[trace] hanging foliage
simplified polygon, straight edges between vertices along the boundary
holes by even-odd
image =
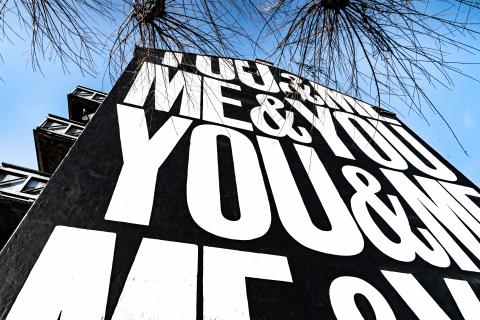
[[[233,0],[40,0],[23,1],[14,0],[0,0],[0,28],[4,41],[21,34],[11,23],[17,19],[30,37],[32,62],[35,67],[40,66],[42,59],[58,58],[64,66],[72,62],[84,71],[95,72],[94,55],[109,52],[109,73],[114,79],[125,66],[136,46],[147,48],[243,57],[269,51],[270,57],[280,65],[325,85],[385,108],[403,104],[423,117],[423,107],[428,106],[436,111],[426,92],[425,85],[451,87],[453,74],[464,74],[464,63],[456,58],[460,55],[478,53],[480,47],[471,44],[479,32],[478,18],[480,2],[473,0],[280,0],[273,1]],[[105,32],[106,26],[115,26],[115,32]]]
[[[470,45],[479,32],[477,23],[480,5],[479,1],[445,0],[430,1],[418,0],[322,0],[301,1],[280,0],[271,4],[267,11],[271,28],[280,40],[276,43],[274,56],[280,62],[293,61],[295,65],[288,66],[301,74],[313,78],[320,83],[369,101],[379,106],[392,108],[391,101],[397,105],[401,102],[412,110],[423,116],[423,107],[428,106],[437,111],[424,90],[426,85],[450,87],[452,83],[452,74],[464,74],[463,63],[457,60],[459,54],[477,54],[480,47]]]

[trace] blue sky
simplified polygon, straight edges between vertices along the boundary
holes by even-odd
[[[35,150],[32,130],[39,125],[49,113],[61,116],[68,117],[66,94],[74,90],[77,84],[83,85],[101,90],[110,90],[110,84],[102,85],[102,80],[88,75],[82,75],[76,68],[71,68],[71,73],[65,73],[60,64],[55,61],[45,62],[42,66],[42,73],[33,71],[29,62],[28,44],[17,40],[14,45],[2,41],[1,50],[3,61],[0,65],[0,96],[1,100],[0,109],[0,161],[7,162],[32,168],[37,169]]]
[[[0,65],[0,95],[1,99],[0,110],[0,161],[7,162],[33,168],[37,168],[32,130],[40,124],[49,113],[67,117],[67,93],[71,92],[77,84],[108,92],[111,86],[108,80],[102,81],[102,72],[96,77],[81,74],[75,67],[71,67],[69,73],[65,73],[58,61],[45,61],[42,66],[43,73],[33,71],[29,63],[28,44],[20,40],[15,40],[15,45],[2,41],[0,52],[4,60]],[[461,76],[454,76],[455,85],[449,90],[442,88],[435,89],[425,86],[434,104],[449,122],[469,155],[465,155],[460,147],[439,116],[428,110],[424,111],[430,123],[429,125],[415,114],[406,112],[398,117],[476,184],[480,185],[480,83]],[[480,66],[472,65],[465,69],[472,75],[480,75]],[[104,70],[105,66],[99,63],[98,70]]]

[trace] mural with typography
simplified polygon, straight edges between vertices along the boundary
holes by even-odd
[[[0,255],[0,320],[49,320],[232,319],[478,319],[480,311],[480,190],[390,113],[264,63],[216,57],[158,51],[146,61],[141,61],[138,52]]]

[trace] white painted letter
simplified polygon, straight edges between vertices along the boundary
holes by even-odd
[[[446,284],[450,291],[465,320],[478,320],[479,316],[480,308],[480,302],[474,292],[470,286],[467,281],[451,279],[445,279]]]
[[[153,81],[155,80],[155,109],[160,111],[169,112],[178,96],[182,92],[180,111],[180,115],[192,118],[200,118],[201,77],[198,75],[178,70],[171,81],[170,79],[169,68],[164,66],[148,63],[144,63],[137,75],[124,101],[127,103],[139,106],[144,106],[145,102]]]
[[[404,170],[408,168],[408,165],[403,158],[390,144],[381,134],[379,134],[373,126],[365,120],[352,114],[336,111],[334,115],[351,138],[357,145],[359,149],[363,151],[368,157],[383,166],[399,170]],[[372,141],[384,152],[387,157],[387,159],[380,155],[371,144]],[[369,136],[367,140],[361,132],[353,125],[352,121],[355,121],[366,133]]]
[[[327,106],[332,108],[339,109],[333,102],[334,100],[341,108],[343,110],[347,112],[353,113],[355,112],[362,116],[369,117],[374,119],[392,123],[397,125],[401,125],[397,120],[390,118],[381,116],[374,110],[370,104],[361,101],[333,90],[320,85],[311,81],[312,85],[321,97],[326,101]]]
[[[122,153],[124,162],[111,200],[105,216],[106,220],[123,222],[142,225],[149,225],[150,217],[153,203],[156,180],[158,170],[193,121],[187,119],[174,117],[169,118],[153,137],[149,140],[147,125],[143,110],[118,104],[117,109],[119,124]]]
[[[433,319],[438,320],[451,320],[432,298],[430,295],[415,278],[412,274],[389,271],[382,270],[382,273],[402,298],[417,316],[421,320],[429,320]]]
[[[465,253],[438,221],[439,221],[478,258],[480,258],[480,244],[461,221],[457,215],[465,217],[469,212],[462,212],[462,208],[436,181],[425,178],[416,177],[418,181],[427,192],[427,195],[422,191],[402,173],[393,170],[381,169],[384,174],[422,221],[442,245],[459,267],[466,271],[480,272],[478,268]]]
[[[250,116],[253,124],[261,131],[275,137],[282,137],[287,136],[299,142],[306,143],[311,143],[312,139],[310,133],[303,127],[297,127],[298,133],[293,126],[294,120],[294,113],[290,111],[285,111],[285,118],[276,110],[285,108],[283,102],[276,98],[275,97],[262,94],[258,94],[256,97],[257,101],[260,105],[259,107],[252,108],[250,112]],[[276,128],[272,128],[266,120],[266,116],[270,117],[275,122]]]
[[[318,229],[312,222],[298,189],[278,140],[257,136],[258,141],[280,218],[284,227],[293,238],[305,247],[324,253],[343,256],[349,256],[357,254],[362,251],[364,244],[363,238],[352,217],[316,152],[309,147],[299,145],[295,145],[297,151],[308,174],[325,212],[314,212],[310,214],[326,214],[333,229],[327,231]]]
[[[448,267],[450,264],[450,260],[446,252],[428,230],[422,228],[418,228],[429,244],[432,249],[428,247],[412,233],[408,219],[404,210],[397,197],[392,195],[387,195],[394,210],[390,209],[376,194],[381,191],[381,186],[377,179],[368,172],[362,169],[352,166],[346,166],[341,170],[356,192],[352,197],[351,202],[352,210],[356,219],[362,230],[375,246],[381,251],[388,256],[399,261],[407,262],[414,261],[416,253],[426,261],[438,267]],[[394,242],[387,237],[372,218],[370,210],[375,211],[390,227],[400,237],[400,242]]]
[[[427,174],[433,177],[450,181],[455,181],[457,178],[454,173],[450,170],[436,157],[426,148],[402,127],[396,126],[391,126],[415,149],[428,161],[430,165],[428,165],[416,155],[394,134],[382,122],[369,119],[372,124],[406,159],[408,161],[418,169]]]
[[[235,79],[235,72],[233,60],[225,58],[218,58],[219,66],[219,74],[212,72],[212,57],[207,56],[197,55],[196,58],[196,65],[197,69],[205,75],[222,80],[226,81]]]
[[[112,320],[146,320],[150,319],[191,320],[196,319],[197,269],[198,259],[198,249],[197,245],[151,239],[143,239],[112,318]]]
[[[369,302],[374,310],[376,319],[387,320],[394,320],[396,318],[391,308],[386,300],[380,292],[369,283],[361,279],[354,277],[345,276],[337,278],[333,281],[330,287],[329,293],[332,307],[334,311],[335,315],[338,320],[364,320],[364,319],[357,307],[354,298],[358,294],[364,296]]]
[[[316,106],[315,107],[317,115],[315,115],[303,104],[299,101],[287,98],[286,100],[308,121],[315,127],[325,140],[330,148],[334,152],[336,156],[354,160],[354,157],[345,145],[338,136],[335,127],[331,114],[329,109],[324,107]]]
[[[286,257],[280,256],[231,250],[216,248],[204,247],[204,256],[203,290],[204,300],[204,314],[203,319],[225,319],[250,320],[248,302],[245,280],[246,277],[268,280],[292,282],[288,261]]]
[[[218,80],[205,77],[203,85],[203,118],[204,120],[249,131],[254,131],[251,123],[235,119],[229,118],[224,115],[224,103],[238,107],[242,107],[241,102],[238,100],[222,96],[222,87],[240,91],[240,86],[231,83],[223,82]]]
[[[93,320],[104,319],[109,287],[115,242],[115,234],[106,232],[79,229],[69,227],[57,226],[52,233],[41,254],[33,268],[8,315],[6,320],[25,320],[30,319],[57,320],[61,314],[61,320]]]
[[[445,189],[466,209],[468,210],[470,214],[474,217],[476,222],[480,222],[480,208],[467,196],[471,196],[475,197],[480,198],[480,194],[473,188],[446,182],[440,182]],[[479,235],[480,237],[480,233],[476,233]]]
[[[244,135],[234,130],[212,125],[200,125],[192,131],[189,159],[187,185],[187,202],[191,214],[196,223],[205,230],[220,237],[237,240],[251,240],[263,236],[269,229],[271,222],[271,215],[269,202],[256,152],[252,142]],[[240,210],[240,219],[236,221],[228,220],[222,215],[220,197],[220,186],[218,166],[223,164],[218,164],[217,136],[224,136],[230,139]]]
[[[268,66],[260,63],[256,63],[256,67],[258,71],[258,75],[262,78],[263,84],[257,83],[254,78],[252,72],[246,71],[246,69],[250,68],[248,61],[240,60],[235,60],[236,67],[239,78],[244,84],[256,89],[267,92],[276,93],[280,92],[280,89],[275,80]]]

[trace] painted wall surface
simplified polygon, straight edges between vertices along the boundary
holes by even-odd
[[[281,70],[248,61],[160,52],[136,69],[137,55],[67,156],[0,256],[0,320],[188,319],[478,319],[480,312],[480,190],[396,119],[381,117],[368,105]]]

